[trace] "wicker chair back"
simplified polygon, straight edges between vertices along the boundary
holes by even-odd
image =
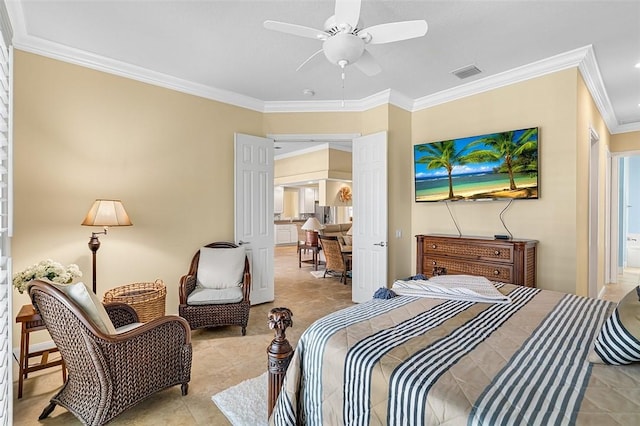
[[[346,285],[347,273],[347,265],[343,254],[341,250],[340,244],[337,236],[329,236],[319,235],[319,241],[325,256],[326,262],[325,273],[325,277],[327,272],[336,272],[341,274],[341,281]]]
[[[49,283],[36,280],[28,287],[32,301],[60,352],[68,371],[67,381],[42,412],[40,420],[46,418],[60,404],[77,417],[85,425],[101,425],[109,421],[128,408],[159,391],[181,383],[183,396],[187,393],[192,361],[192,350],[189,325],[182,318],[167,316],[159,318],[126,333],[115,335],[108,335],[101,332],[77,305],[62,292]],[[105,304],[105,308],[115,327],[137,322],[138,318],[134,308],[122,303]]]

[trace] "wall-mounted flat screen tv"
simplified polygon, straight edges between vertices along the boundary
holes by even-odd
[[[537,199],[539,195],[538,184],[538,152],[539,136],[538,127],[529,128],[414,145],[415,200],[418,202],[501,199]]]

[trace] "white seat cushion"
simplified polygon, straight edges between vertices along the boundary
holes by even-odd
[[[116,334],[121,334],[127,332],[136,328],[145,324],[144,323],[136,322],[135,322],[117,328],[116,330]]]
[[[245,258],[246,256],[244,247],[241,246],[236,248],[210,248],[204,247],[200,249],[200,254],[197,273],[197,285],[211,289],[220,289],[237,287],[242,283],[243,277]]]
[[[243,300],[243,295],[241,287],[236,286],[231,288],[221,289],[212,289],[201,287],[196,287],[192,293],[187,297],[187,305],[201,305],[220,304],[237,303]]]
[[[107,313],[103,305],[98,299],[95,294],[86,287],[84,283],[78,281],[78,283],[66,285],[51,283],[57,288],[63,292],[81,308],[91,320],[99,330],[106,334],[112,335],[116,334],[116,330]]]

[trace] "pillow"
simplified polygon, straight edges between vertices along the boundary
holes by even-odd
[[[113,335],[116,331],[103,305],[92,291],[88,290],[84,283],[78,281],[78,283],[66,285],[51,283],[58,289],[64,293],[79,306],[99,330],[106,334]]]
[[[352,236],[345,235],[342,237],[345,245],[348,246],[352,246]]]
[[[200,254],[197,275],[197,284],[202,287],[217,289],[236,287],[240,286],[243,280],[244,264],[246,255],[244,247],[241,246],[236,248],[210,248],[204,247],[200,249]]]
[[[630,364],[634,362],[640,362],[640,285],[627,294],[619,303],[611,315],[605,322],[600,332],[595,341],[594,347],[589,356],[589,361],[596,363],[602,363],[614,365],[621,365]]]

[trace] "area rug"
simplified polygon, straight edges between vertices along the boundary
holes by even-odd
[[[310,271],[311,274],[316,278],[323,278],[324,274],[325,274],[325,270],[321,270],[317,271]]]
[[[267,413],[267,389],[268,383],[267,374],[266,372],[259,376],[242,382],[223,391],[212,396],[213,401],[230,422],[233,426],[259,426],[268,424]]]

